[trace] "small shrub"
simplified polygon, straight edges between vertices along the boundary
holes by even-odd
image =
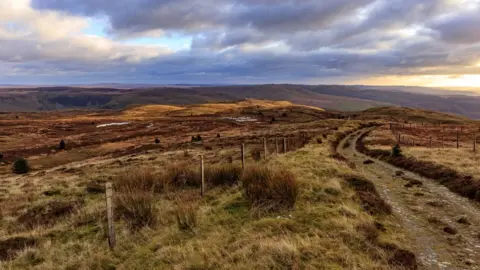
[[[154,142],[156,143],[154,144],[159,144],[160,142],[161,141],[157,138],[155,138]]]
[[[20,158],[15,161],[12,168],[13,173],[18,174],[24,174],[29,172],[30,171],[30,167],[28,163],[28,161],[23,158]]]
[[[181,230],[190,230],[190,231],[197,226],[197,211],[196,206],[189,202],[179,202],[177,206],[176,213],[176,217],[178,228]]]
[[[183,156],[186,158],[190,157],[190,155],[188,151],[189,150],[184,150]]]
[[[395,157],[399,157],[402,156],[402,152],[401,148],[399,144],[396,144],[396,145],[392,147],[391,156]]]
[[[216,137],[219,138],[222,136],[218,133]]]
[[[202,141],[202,137],[199,135],[195,136],[192,136],[191,141],[194,142],[198,142]]]
[[[248,201],[251,207],[259,208],[268,212],[292,208],[295,204],[298,194],[298,185],[295,176],[289,171],[284,168],[279,167],[271,168],[264,166],[253,166],[248,168],[243,174],[241,178],[243,189],[243,194]]]
[[[59,150],[65,150],[66,144],[65,146],[65,141],[62,139],[59,144]]]
[[[207,167],[205,172],[206,182],[214,186],[226,185],[230,186],[236,184],[239,180],[242,174],[242,169],[240,166],[236,166],[232,164],[221,164],[223,165],[218,165]]]
[[[209,151],[213,150],[213,147],[211,146],[205,146],[205,150]]]
[[[282,115],[282,117],[287,117],[289,115],[285,112],[283,112]]]
[[[318,144],[322,144],[323,142],[322,138],[321,137],[317,137],[316,140],[316,141]]]
[[[0,162],[3,158],[3,155],[4,154],[0,153]]]

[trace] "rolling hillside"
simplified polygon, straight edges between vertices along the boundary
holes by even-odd
[[[394,106],[399,106],[424,109],[456,114],[478,119],[480,115],[480,97],[476,96],[456,95],[437,95],[414,93],[403,91],[381,90],[377,88],[369,89],[365,87],[330,85],[311,86],[307,85],[272,85],[232,86],[173,87],[164,87],[129,89],[105,88],[46,87],[34,88],[8,88],[0,89],[0,111],[40,111],[64,109],[93,108],[118,109],[124,108],[130,105],[144,104],[181,105],[243,100],[247,98],[289,101],[298,104],[313,106],[332,110],[349,111],[359,111],[375,107]]]

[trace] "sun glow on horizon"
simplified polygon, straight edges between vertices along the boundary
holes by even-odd
[[[480,75],[423,75],[419,76],[385,76],[353,81],[352,84],[377,85],[389,86],[392,85],[415,86],[434,87],[463,87],[480,88]]]

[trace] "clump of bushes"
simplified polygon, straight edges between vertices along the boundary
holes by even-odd
[[[13,164],[12,168],[12,172],[16,174],[25,174],[29,172],[30,171],[30,167],[28,162],[27,160],[23,158],[18,158]]]
[[[251,207],[261,209],[262,211],[271,212],[294,207],[298,194],[298,185],[295,176],[289,171],[284,168],[277,167],[255,166],[251,166],[246,169],[242,175],[241,179],[243,187],[243,193]]]

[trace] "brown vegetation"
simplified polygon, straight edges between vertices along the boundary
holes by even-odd
[[[445,186],[455,193],[474,200],[480,201],[480,182],[478,179],[474,179],[471,175],[464,175],[453,169],[442,165],[431,162],[418,160],[414,157],[398,156],[392,156],[390,151],[377,149],[370,149],[365,146],[363,140],[369,133],[364,133],[358,141],[357,150],[374,158],[380,159],[398,167],[411,171],[420,175],[434,180]]]

